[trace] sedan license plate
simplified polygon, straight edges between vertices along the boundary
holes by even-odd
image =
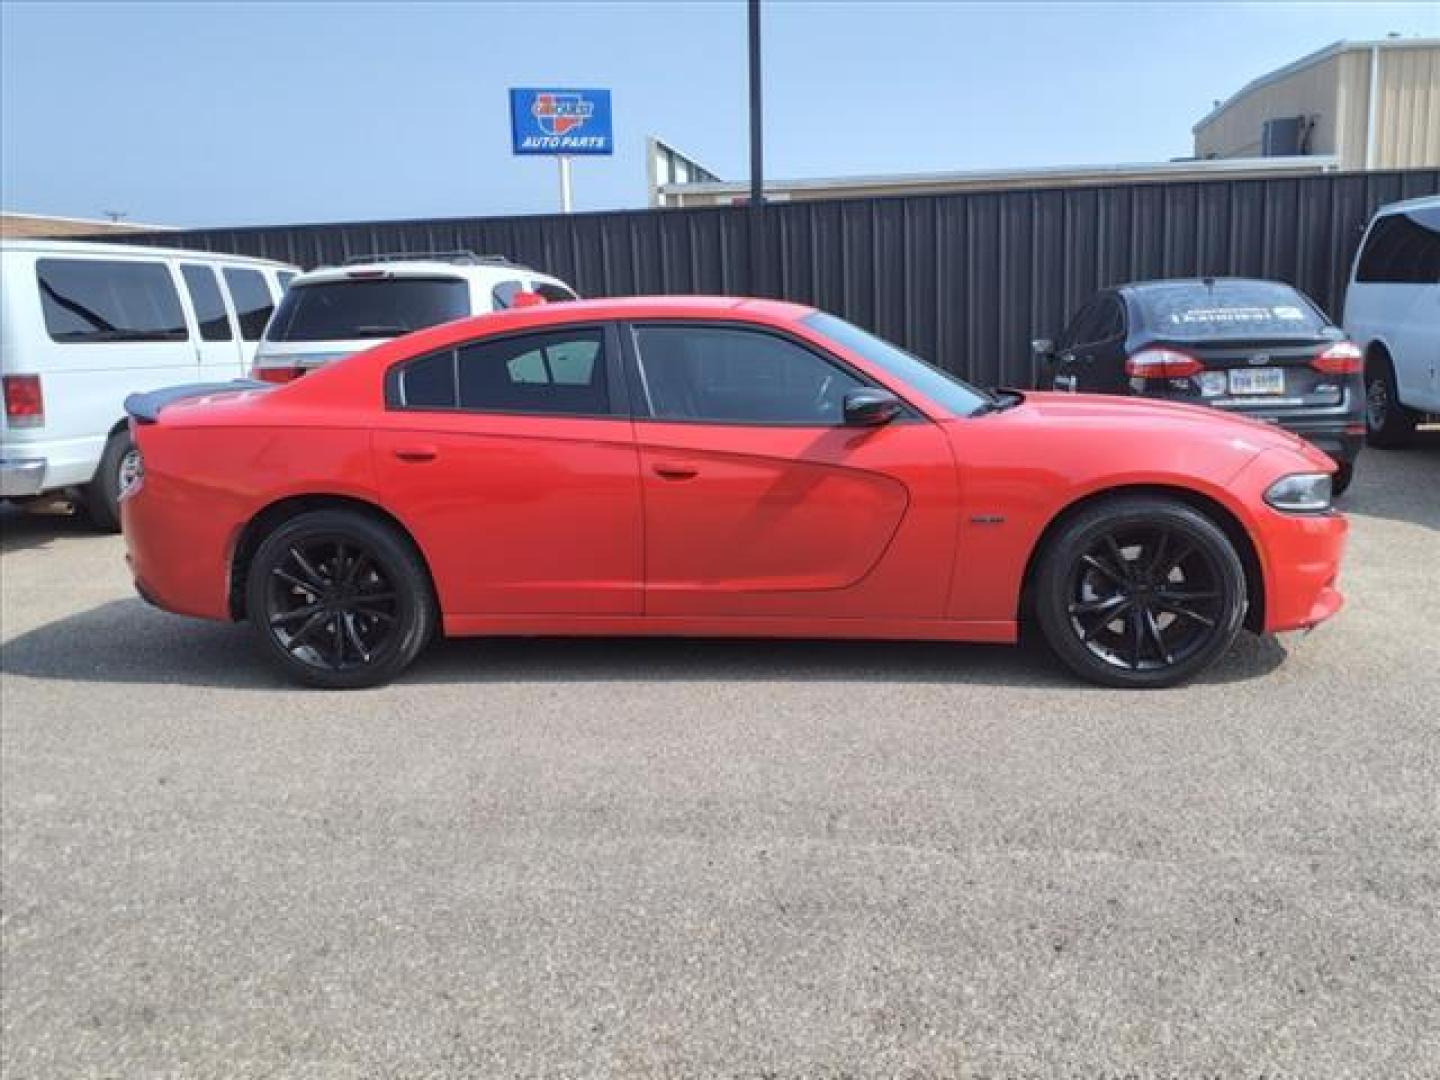
[[[1283,368],[1254,368],[1252,369],[1230,369],[1229,374],[1229,387],[1231,395],[1279,395],[1285,393],[1285,374]]]

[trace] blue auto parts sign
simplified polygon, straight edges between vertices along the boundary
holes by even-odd
[[[510,93],[513,153],[518,154],[553,155],[609,155],[613,153],[613,138],[610,95],[609,89],[511,88]]]

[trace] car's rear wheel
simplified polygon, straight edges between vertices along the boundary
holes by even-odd
[[[1410,442],[1419,417],[1400,401],[1392,360],[1384,350],[1376,350],[1368,359],[1366,365],[1366,431],[1369,444],[1379,447],[1398,447]]]
[[[109,436],[94,478],[84,487],[82,506],[85,513],[95,527],[112,532],[120,530],[119,499],[140,475],[140,457],[127,428]]]
[[[1183,682],[1207,668],[1229,647],[1240,627],[1246,608],[1245,572],[1235,548],[1222,529],[1199,511],[1181,502],[1151,497],[1123,497],[1094,504],[1064,523],[1043,552],[1036,579],[1035,610],[1043,634],[1056,655],[1079,676],[1104,686],[1153,689]]]
[[[358,512],[337,509],[307,512],[282,523],[260,545],[250,563],[247,585],[247,611],[268,655],[291,677],[318,687],[357,688],[380,684],[394,678],[412,662],[429,639],[437,615],[426,570],[408,539],[389,526]]]

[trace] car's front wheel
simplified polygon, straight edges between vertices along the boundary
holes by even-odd
[[[1090,505],[1063,523],[1042,554],[1035,583],[1035,612],[1044,637],[1060,659],[1084,679],[1107,686],[1134,688],[1165,687],[1187,680],[1207,668],[1229,647],[1240,627],[1246,610],[1245,570],[1229,538],[1212,520],[1183,502],[1151,497],[1122,497]]]
[[[268,656],[295,680],[326,688],[361,688],[389,681],[406,668],[426,644],[436,621],[436,608],[426,570],[410,542],[395,529],[364,514],[342,508],[306,512],[283,523],[264,539],[251,560],[247,581],[246,610]]]

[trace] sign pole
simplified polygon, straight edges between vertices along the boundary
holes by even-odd
[[[760,0],[749,0],[748,7],[749,98],[750,152],[750,202],[752,206],[760,206],[764,201],[763,184],[763,155],[761,49],[761,17]]]
[[[568,155],[557,155],[559,176],[561,207],[562,213],[568,214],[572,212],[571,160]]]

